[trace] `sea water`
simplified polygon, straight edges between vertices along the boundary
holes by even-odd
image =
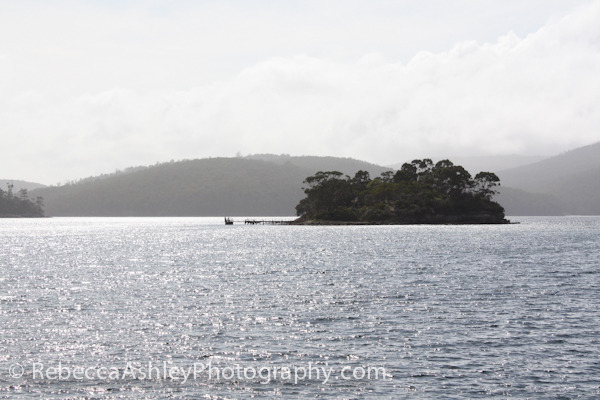
[[[519,225],[443,226],[305,226],[224,224],[222,218],[68,218],[0,220],[0,397],[13,399],[134,398],[228,398],[596,398],[600,396],[600,217],[518,217]]]

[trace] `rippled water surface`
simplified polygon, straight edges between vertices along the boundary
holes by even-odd
[[[7,398],[376,398],[598,398],[600,394],[600,217],[523,218],[520,225],[490,226],[225,226],[220,218],[57,218],[37,220],[0,220],[0,397]]]

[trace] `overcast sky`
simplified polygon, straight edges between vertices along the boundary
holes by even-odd
[[[157,1],[97,0],[92,1],[0,0],[0,178],[21,179],[51,184],[159,161],[259,153],[345,156],[387,165],[423,157],[513,154],[550,155],[600,140],[600,0],[459,0]]]

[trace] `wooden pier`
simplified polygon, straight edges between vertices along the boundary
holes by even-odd
[[[265,219],[248,219],[248,218],[243,221],[244,224],[255,225],[288,225],[292,224],[293,220],[287,220]],[[230,218],[226,217],[225,222],[226,225],[233,225],[235,221],[235,223],[242,223],[241,220],[236,221]]]
[[[264,220],[246,219],[245,221],[244,219],[244,224],[259,225],[288,225],[292,223],[294,221],[288,220]]]

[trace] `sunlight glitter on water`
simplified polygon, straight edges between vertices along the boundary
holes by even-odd
[[[224,225],[221,219],[179,218],[66,218],[0,221],[1,246],[0,311],[0,396],[25,399],[38,392],[46,398],[95,397],[102,398],[191,398],[211,395],[220,398],[244,398],[250,396],[411,398],[452,397],[594,397],[599,394],[598,363],[600,353],[598,319],[600,217],[524,218],[521,225],[499,226],[368,226],[336,227]],[[249,368],[320,367],[331,368],[338,379],[287,380],[282,376],[265,384],[259,379],[207,379],[206,374],[185,382],[156,374],[151,380],[129,374],[122,379],[52,379],[34,375],[33,366],[115,367],[126,372],[129,361],[133,366],[166,365],[179,368],[208,364],[221,371]],[[340,372],[369,367],[384,367],[387,373],[379,379],[342,379]],[[15,365],[23,366],[23,377],[13,378],[9,370]]]

